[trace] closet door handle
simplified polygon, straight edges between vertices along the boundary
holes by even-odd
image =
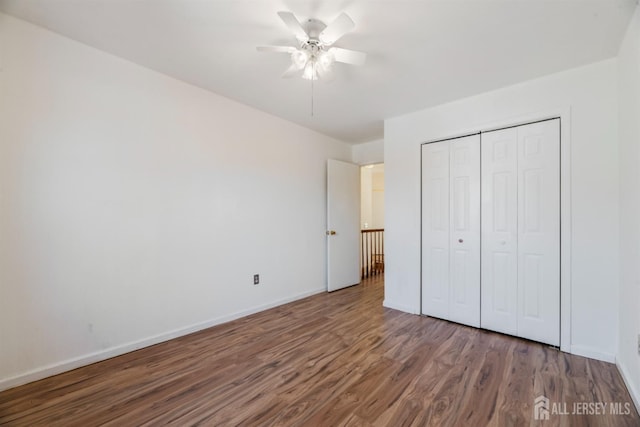
[[[461,239],[458,239],[459,244],[460,243],[463,243],[463,239],[459,238]]]

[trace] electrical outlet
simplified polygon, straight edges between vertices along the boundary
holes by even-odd
[[[253,281],[254,285],[258,285],[259,283],[259,274],[254,274],[253,279]]]

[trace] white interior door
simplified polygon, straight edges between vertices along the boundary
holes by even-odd
[[[518,132],[518,336],[558,346],[560,342],[560,170],[560,135],[559,120],[551,120],[515,128]]]
[[[476,327],[480,327],[480,134],[451,140],[450,145],[450,194],[449,279],[450,283],[449,292],[449,319],[461,323]]]
[[[360,166],[350,163],[329,159],[327,169],[327,287],[329,292],[359,283],[360,279],[360,268],[359,264],[360,252]]]
[[[449,209],[450,205],[449,196],[450,187],[449,172],[449,157],[450,145],[449,140],[422,145],[422,313],[428,315],[447,319],[449,315],[449,276],[450,220]]]
[[[517,128],[510,128],[493,132],[483,133],[481,137],[482,199],[482,227],[481,257],[482,261],[481,276],[481,326],[484,328],[517,336],[517,293],[518,279],[517,262],[518,258],[517,233],[518,204],[517,199]]]

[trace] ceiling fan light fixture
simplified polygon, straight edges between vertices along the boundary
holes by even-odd
[[[293,64],[300,69],[304,68],[307,63],[309,59],[308,53],[302,50],[296,50],[296,51],[292,53],[291,57],[292,61]]]
[[[329,69],[333,63],[334,59],[333,54],[327,51],[324,51],[319,54],[319,62],[320,66],[324,69]]]
[[[316,67],[316,61],[312,60],[308,61],[304,67],[304,72],[303,70],[302,78],[308,80],[316,80],[318,79],[318,75]]]
[[[307,19],[302,25],[291,12],[277,12],[281,19],[294,35],[299,42],[297,47],[291,46],[266,46],[258,47],[258,51],[282,53],[289,53],[292,64],[283,75],[284,78],[292,77],[301,73],[303,78],[312,81],[320,78],[330,80],[333,75],[333,63],[338,62],[355,65],[363,65],[366,57],[365,53],[342,48],[333,47],[332,44],[354,28],[355,24],[348,15],[342,13],[328,26],[316,19]]]

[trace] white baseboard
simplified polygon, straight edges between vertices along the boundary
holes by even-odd
[[[389,308],[401,311],[412,314],[420,314],[414,307],[410,307],[406,305],[402,304],[396,303],[387,299],[386,298],[383,302],[383,306],[387,308]]]
[[[230,314],[222,316],[188,326],[113,347],[34,369],[18,375],[0,380],[0,391],[5,390],[55,375],[84,366],[111,358],[195,332],[278,306],[327,291],[323,288],[305,292],[286,298]]]
[[[637,411],[640,415],[640,390],[630,381],[631,377],[628,371],[625,366],[617,359],[616,364],[619,371],[635,405]]]
[[[598,360],[607,362],[611,363],[615,363],[616,359],[615,355],[610,353],[606,353],[587,347],[576,345],[572,345],[570,353],[576,355]]]

